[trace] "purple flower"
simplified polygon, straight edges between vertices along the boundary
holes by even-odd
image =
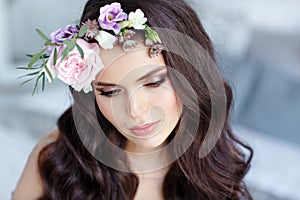
[[[67,27],[63,29],[59,29],[51,33],[50,36],[51,41],[55,43],[60,43],[66,40],[71,40],[74,36],[76,34],[79,32],[77,28],[71,25],[68,25]]]
[[[100,8],[99,24],[101,28],[105,29],[106,30],[113,30],[115,34],[118,34],[119,33],[121,29],[121,25],[116,22],[127,20],[127,15],[121,8],[121,7],[120,3],[117,3],[115,2],[113,3]]]

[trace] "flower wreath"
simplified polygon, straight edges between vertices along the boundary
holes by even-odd
[[[80,26],[69,25],[63,29],[59,29],[51,33],[49,38],[38,29],[35,30],[41,38],[45,41],[43,49],[37,53],[32,55],[26,55],[31,58],[27,66],[19,68],[34,71],[21,77],[29,76],[30,78],[22,83],[22,85],[36,78],[34,89],[32,95],[38,91],[38,83],[42,79],[42,92],[44,89],[46,77],[48,82],[52,82],[55,77],[59,78],[60,80],[69,85],[77,91],[82,91],[87,92],[92,91],[91,83],[99,71],[104,67],[100,57],[100,46],[104,49],[110,49],[117,45],[122,45],[123,51],[128,51],[136,47],[138,43],[133,38],[136,33],[134,30],[145,30],[145,46],[149,47],[149,57],[157,56],[163,49],[160,39],[156,31],[152,29],[146,24],[147,19],[139,8],[135,12],[131,12],[127,15],[121,8],[120,3],[115,2],[100,8],[100,15],[98,19],[91,20],[89,19]]]

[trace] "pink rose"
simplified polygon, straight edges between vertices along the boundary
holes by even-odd
[[[54,50],[51,54],[47,63],[47,66],[53,77],[57,76],[58,78],[72,87],[77,91],[81,91],[82,88],[85,93],[92,91],[91,83],[95,78],[95,77],[99,71],[103,68],[103,65],[100,56],[100,48],[98,44],[94,43],[89,43],[82,39],[77,39],[76,42],[82,49],[84,53],[84,58],[82,58],[79,52],[76,47],[71,51],[69,53],[67,58],[60,62],[62,55],[61,57],[62,52],[66,45],[64,45],[57,47],[57,61],[55,66],[53,66],[53,58]],[[51,78],[47,75],[48,80],[51,81]]]

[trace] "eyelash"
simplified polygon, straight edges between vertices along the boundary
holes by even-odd
[[[117,90],[106,91],[108,92],[104,91],[100,91],[100,95],[104,96],[111,97],[115,95],[122,90],[118,89],[115,89]]]
[[[164,77],[159,80],[154,82],[148,83],[142,86],[151,87],[149,88],[154,88],[158,87],[166,81],[166,77]],[[115,95],[122,90],[120,89],[114,89],[116,90],[106,91],[100,91],[100,95],[108,97],[111,97]]]
[[[158,81],[153,82],[143,85],[149,87],[154,87],[152,88],[158,87],[163,83],[165,82],[166,78],[167,77],[164,77]]]

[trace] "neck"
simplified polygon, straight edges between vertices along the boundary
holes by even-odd
[[[142,177],[149,176],[147,177],[156,176],[164,176],[168,170],[170,162],[169,163],[170,157],[167,148],[162,148],[155,151],[139,153],[127,152],[127,154],[131,168],[132,172],[136,173],[139,176],[144,176]]]
[[[137,176],[140,180],[147,179],[161,179],[163,180],[170,168],[170,166],[165,166],[167,167],[164,167],[160,169],[158,169],[154,171],[142,173],[138,173],[136,174]]]

